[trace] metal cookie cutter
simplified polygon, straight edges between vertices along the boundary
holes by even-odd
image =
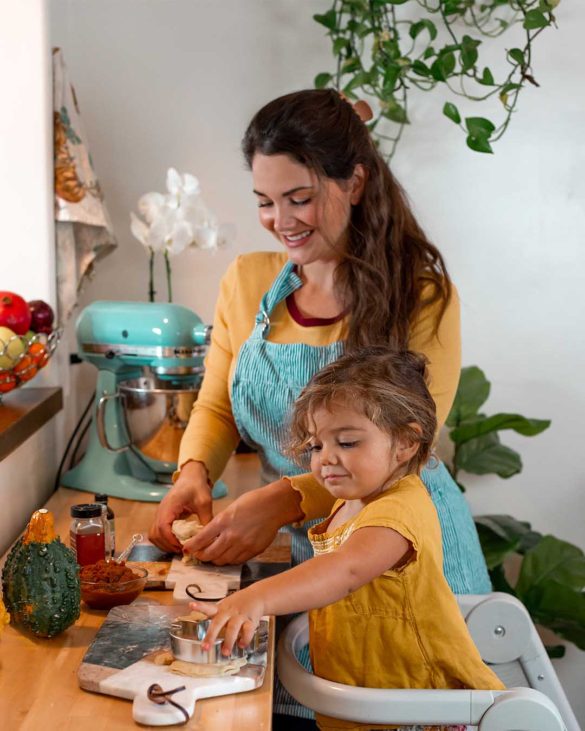
[[[221,647],[223,643],[223,638],[217,638],[207,651],[202,648],[202,643],[211,623],[211,619],[200,620],[180,619],[171,624],[170,632],[171,652],[176,659],[192,663],[205,664],[226,663],[234,659],[247,658],[256,653],[266,651],[267,629],[266,623],[261,622],[254,634],[252,641],[248,647],[242,648],[235,644],[230,655],[226,656],[221,653]]]

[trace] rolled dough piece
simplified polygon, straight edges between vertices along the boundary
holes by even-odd
[[[186,519],[180,519],[173,521],[171,528],[172,531],[182,545],[188,540],[196,535],[203,527],[196,514],[193,514]],[[198,560],[192,556],[184,555],[182,559],[185,564],[199,564]]]
[[[247,658],[235,658],[223,663],[211,663],[207,664],[193,663],[179,660],[175,660],[169,667],[170,671],[182,675],[186,675],[192,677],[207,677],[236,675],[242,667],[247,664]]]

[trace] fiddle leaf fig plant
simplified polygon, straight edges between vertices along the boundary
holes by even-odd
[[[585,650],[585,555],[581,549],[561,539],[534,531],[529,523],[504,514],[475,516],[476,526],[494,589],[512,594],[521,600],[536,623],[549,628],[559,636]],[[491,473],[507,479],[522,470],[522,462],[518,452],[500,443],[499,431],[512,430],[524,436],[535,436],[549,427],[551,421],[527,418],[517,414],[501,413],[489,416],[479,411],[489,397],[491,385],[480,368],[473,366],[462,369],[460,382],[454,403],[446,423],[450,430],[449,435],[454,447],[453,457],[448,468],[461,489],[466,490],[460,481],[460,472],[482,475]],[[506,566],[514,556],[520,562],[519,571],[514,582],[509,578]],[[550,656],[561,657],[564,653],[564,646],[547,647]]]
[[[506,132],[517,106],[520,92],[528,84],[538,87],[532,67],[533,45],[536,38],[547,28],[555,24],[554,10],[561,0],[334,0],[326,12],[314,15],[314,20],[326,28],[336,63],[336,69],[317,74],[314,83],[317,88],[332,86],[351,98],[364,97],[375,102],[375,114],[369,128],[387,153],[387,159],[392,157],[406,125],[410,123],[409,110],[413,90],[430,91],[440,87],[444,92],[442,114],[464,132],[468,147],[477,152],[493,153],[492,145]],[[501,119],[497,123],[485,116],[465,116],[459,108],[457,98],[481,104]],[[494,63],[495,57],[491,50],[498,37],[513,27],[519,31],[510,44],[500,43],[500,59]],[[489,66],[484,59],[483,48],[489,48]]]

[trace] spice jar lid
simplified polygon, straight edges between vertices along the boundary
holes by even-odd
[[[94,495],[94,499],[96,503],[103,503],[107,504],[108,502],[108,495],[102,493],[98,493]]]
[[[81,518],[88,518],[101,516],[102,512],[102,508],[101,504],[92,503],[94,504],[79,504],[71,506],[71,516]]]

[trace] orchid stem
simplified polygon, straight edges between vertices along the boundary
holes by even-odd
[[[165,260],[167,281],[168,301],[170,304],[172,301],[172,292],[171,269],[171,265],[168,252],[169,251],[165,250],[164,255]]]
[[[154,251],[150,248],[149,267],[149,301],[154,303],[156,293],[154,289]]]

